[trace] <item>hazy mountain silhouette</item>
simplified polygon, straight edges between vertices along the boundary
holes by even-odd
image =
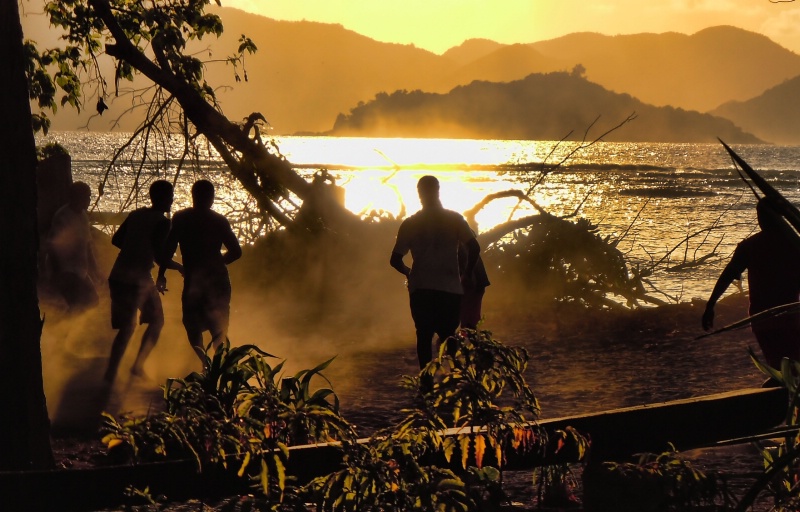
[[[244,34],[253,39],[258,48],[257,54],[246,55],[245,68],[247,81],[236,82],[233,69],[220,61],[206,66],[207,81],[217,87],[218,99],[226,115],[233,120],[245,118],[254,111],[261,112],[278,133],[293,133],[299,131],[319,131],[329,129],[338,114],[381,91],[391,91],[401,88],[420,88],[428,90],[440,90],[440,77],[457,67],[449,59],[412,46],[378,42],[337,25],[303,21],[297,22],[278,21],[231,8],[209,8],[220,14],[226,30],[219,40],[208,38],[189,50],[196,53],[210,45],[214,52],[213,59],[220,60],[234,53],[240,36]],[[63,115],[61,110],[54,129],[73,129],[77,127],[74,114]],[[115,113],[113,108],[91,124],[96,129],[106,129]],[[129,115],[118,128],[130,130],[135,126],[136,118]],[[121,111],[130,106],[125,98],[115,111]],[[241,68],[238,73],[244,78]]]
[[[466,65],[491,53],[506,46],[507,45],[486,39],[475,38],[465,41],[460,45],[449,49],[442,55],[451,60],[459,65]]]
[[[768,90],[761,95],[744,102],[733,101],[725,103],[711,113],[731,120],[739,126],[763,139],[780,144],[800,144],[800,75]]]
[[[604,140],[615,141],[714,142],[718,137],[738,143],[760,142],[757,138],[744,132],[728,120],[692,111],[647,105],[629,95],[614,93],[575,74],[557,72],[546,74],[532,74],[522,80],[506,83],[476,81],[469,85],[457,87],[447,94],[399,91],[392,94],[380,94],[372,101],[352,109],[350,114],[339,116],[330,135],[404,137],[483,138],[550,140],[581,140],[587,127],[600,117],[587,138],[597,137],[635,112],[638,118],[609,134]]]
[[[690,36],[672,33],[617,36],[582,33],[530,44],[506,45],[486,40],[471,40],[440,55],[407,45],[381,43],[334,24],[277,21],[231,8],[215,8],[222,18],[226,29],[220,41],[203,41],[191,50],[203,53],[209,44],[217,62],[207,64],[207,82],[219,86],[218,97],[225,114],[233,120],[244,118],[252,112],[261,112],[269,121],[277,134],[329,131],[338,115],[381,93],[412,89],[441,94],[477,79],[498,83],[522,79],[531,73],[569,71],[579,64],[585,66],[587,79],[615,92],[631,94],[645,103],[705,111],[732,100],[747,100],[800,73],[800,57],[758,34],[730,27],[711,28]],[[116,125],[113,120],[132,105],[129,97],[106,98],[112,109],[88,124],[91,129],[134,129],[142,114],[130,112]],[[233,54],[242,33],[252,38],[260,49],[255,55],[246,55],[245,69],[247,81],[236,82],[233,69],[223,63],[225,57]],[[85,124],[91,109],[89,105],[80,117],[64,107],[54,119],[53,129],[77,129]],[[107,76],[113,76],[113,67],[109,66]]]
[[[521,79],[532,73],[539,73],[565,70],[569,64],[561,60],[546,57],[529,45],[520,44],[501,47],[460,67],[445,77],[441,83],[441,88],[448,90],[459,85],[467,84],[475,80],[481,80],[495,82],[507,82]]]
[[[762,35],[729,26],[720,26],[703,30],[691,35],[673,33],[614,36],[580,33],[532,44],[542,55],[582,64],[586,69],[586,78],[611,90],[629,93],[647,103],[659,106],[667,105],[705,112],[731,100],[746,100],[783,81],[800,74],[800,56],[784,48]]]

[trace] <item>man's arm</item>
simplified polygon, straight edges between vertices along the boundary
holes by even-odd
[[[464,275],[470,278],[473,276],[475,267],[477,263],[480,253],[480,247],[475,236],[468,241],[464,244],[467,250],[467,261],[464,273]]]
[[[392,251],[389,264],[400,273],[408,277],[411,270],[403,261],[403,255]]]
[[[112,237],[111,241],[114,246],[121,249],[124,242],[124,239],[126,235],[127,230],[127,226],[128,220],[126,218],[116,231]]]
[[[702,328],[707,331],[713,327],[714,313],[714,308],[717,302],[731,283],[735,280],[741,279],[741,274],[747,268],[742,265],[734,252],[734,256],[721,273],[716,283],[708,300],[702,319]]]
[[[224,233],[223,242],[226,252],[223,257],[223,262],[227,265],[239,259],[242,255],[242,250],[238,240],[232,230],[229,223],[227,225],[227,231]]]
[[[178,234],[173,224],[173,229],[171,229],[160,251],[155,252],[156,258],[156,262],[159,266],[157,285],[163,282],[163,288],[159,291],[164,291],[166,284],[165,274],[167,269],[177,270],[183,275],[184,271],[182,265],[174,261],[173,257],[178,245]]]

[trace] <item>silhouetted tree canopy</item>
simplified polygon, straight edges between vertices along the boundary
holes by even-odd
[[[261,214],[275,226],[291,225],[301,203],[311,195],[311,185],[294,171],[276,148],[261,138],[261,127],[265,121],[261,113],[254,113],[241,123],[232,122],[223,115],[217,102],[213,86],[205,80],[205,62],[199,57],[208,53],[191,53],[190,45],[205,38],[219,36],[223,29],[220,17],[205,11],[210,2],[204,0],[136,2],[121,0],[68,0],[48,2],[44,8],[53,26],[65,31],[63,48],[36,53],[29,44],[31,94],[41,106],[53,108],[69,104],[79,108],[93,101],[98,113],[103,113],[108,95],[120,94],[120,82],[132,82],[135,75],[143,75],[153,84],[146,91],[135,91],[132,102],[147,110],[147,119],[133,136],[155,140],[157,135],[180,132],[187,141],[183,158],[190,158],[201,135],[219,154],[233,175],[253,197]],[[251,39],[242,35],[236,54],[225,58],[239,79],[246,78],[246,73],[241,67],[243,56],[257,50]],[[344,208],[325,204],[326,221],[336,226],[351,220]],[[99,62],[107,56],[114,59],[114,77],[104,76]],[[47,120],[39,113],[34,122],[46,129]],[[93,85],[92,94],[86,95],[87,84]]]

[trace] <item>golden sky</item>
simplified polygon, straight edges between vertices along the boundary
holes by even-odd
[[[503,43],[528,43],[549,39],[574,32],[589,31],[610,35],[649,32],[677,32],[690,34],[709,26],[731,25],[763,34],[792,51],[800,54],[800,1],[777,3],[766,0],[222,0],[223,6],[229,6],[281,20],[303,20],[342,24],[346,28],[379,41],[412,44],[439,54],[469,38],[484,38]]]

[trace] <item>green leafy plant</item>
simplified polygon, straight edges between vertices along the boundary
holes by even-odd
[[[367,445],[350,445],[345,448],[344,469],[312,481],[307,488],[309,497],[320,511],[378,511],[387,510],[454,511],[480,510],[469,494],[465,482],[451,470],[421,463],[426,447],[416,439],[403,439],[396,436],[374,437]]]
[[[302,510],[306,503],[314,503],[319,511],[412,510],[454,512],[499,510],[505,499],[502,487],[502,470],[508,450],[545,456],[573,449],[582,457],[589,443],[573,429],[555,432],[551,440],[536,422],[540,405],[523,377],[529,357],[523,349],[507,347],[493,338],[489,331],[464,331],[442,343],[438,357],[415,377],[404,377],[404,384],[417,400],[400,424],[377,433],[367,440],[357,441],[353,427],[339,415],[339,400],[331,388],[314,386],[317,379],[331,385],[322,373],[333,360],[287,377],[283,374],[284,362],[270,365],[271,356],[252,344],[232,348],[227,342],[212,354],[204,353],[204,370],[180,379],[169,379],[164,387],[166,410],[142,418],[105,416],[105,442],[110,454],[126,460],[141,461],[189,458],[203,471],[211,465],[226,467],[251,480],[260,493],[246,502],[233,504],[252,510]],[[344,458],[342,468],[300,487],[286,469],[291,445],[338,441]]]
[[[751,348],[750,357],[759,369],[775,384],[786,388],[789,398],[781,440],[776,444],[771,440],[765,441],[753,438],[753,443],[761,453],[764,463],[764,470],[738,504],[737,511],[744,511],[749,509],[762,494],[771,495],[774,505],[774,510],[800,510],[800,362],[794,361],[784,358],[779,369],[774,368],[760,361]],[[776,435],[773,439],[781,437]]]
[[[288,495],[298,495],[290,487],[291,479],[285,470],[289,454],[288,445],[354,438],[353,428],[339,415],[338,398],[329,388],[312,390],[312,378],[320,377],[332,360],[284,379],[281,374],[283,362],[273,367],[267,361],[271,356],[254,345],[245,345],[232,348],[227,341],[211,355],[205,354],[204,370],[180,379],[169,379],[164,387],[166,410],[141,418],[122,416],[119,420],[108,414],[104,414],[105,443],[110,455],[118,460],[149,461],[172,459],[192,459],[200,471],[210,464],[237,469],[239,476],[249,476],[267,499],[281,504]]]
[[[319,478],[308,487],[318,510],[352,511],[373,510],[402,510],[439,511],[498,510],[505,498],[502,489],[502,470],[506,450],[512,449],[524,452],[544,452],[547,436],[534,422],[539,412],[538,401],[524,379],[528,358],[524,349],[508,347],[493,338],[491,332],[464,330],[441,345],[438,359],[431,362],[415,377],[404,377],[404,386],[415,395],[416,405],[398,425],[377,433],[365,444],[343,445],[345,467],[334,474]]]
[[[52,157],[61,156],[69,156],[69,152],[60,144],[56,142],[52,142],[46,144],[42,146],[37,146],[37,157],[39,161],[45,160]]]
[[[458,335],[447,339],[440,347],[439,357],[427,365],[416,379],[407,379],[406,385],[418,391],[418,407],[410,412],[397,428],[400,433],[419,430],[425,433],[436,448],[441,444],[448,459],[458,449],[461,456],[462,468],[466,468],[471,452],[476,467],[482,467],[486,453],[493,455],[496,467],[502,468],[504,450],[513,445],[515,449],[537,450],[545,447],[547,435],[533,423],[541,410],[535,395],[525,381],[524,372],[527,366],[528,354],[523,348],[509,347],[494,339],[489,331],[462,330]],[[457,428],[459,432],[458,436],[441,438],[441,427]],[[521,435],[520,432],[529,432],[530,436]]]
[[[533,473],[533,482],[537,492],[537,502],[543,506],[561,508],[574,508],[580,504],[576,495],[577,481],[569,464],[564,461],[536,468]],[[546,449],[546,460],[554,462],[559,460],[582,461],[588,452],[590,445],[589,439],[572,427],[567,428],[550,433]]]
[[[591,468],[588,473],[584,471],[585,498],[596,510],[638,511],[732,510],[736,500],[721,480],[698,469],[685,459],[671,446],[669,451],[658,454],[646,453],[640,455],[636,463],[605,462]]]

